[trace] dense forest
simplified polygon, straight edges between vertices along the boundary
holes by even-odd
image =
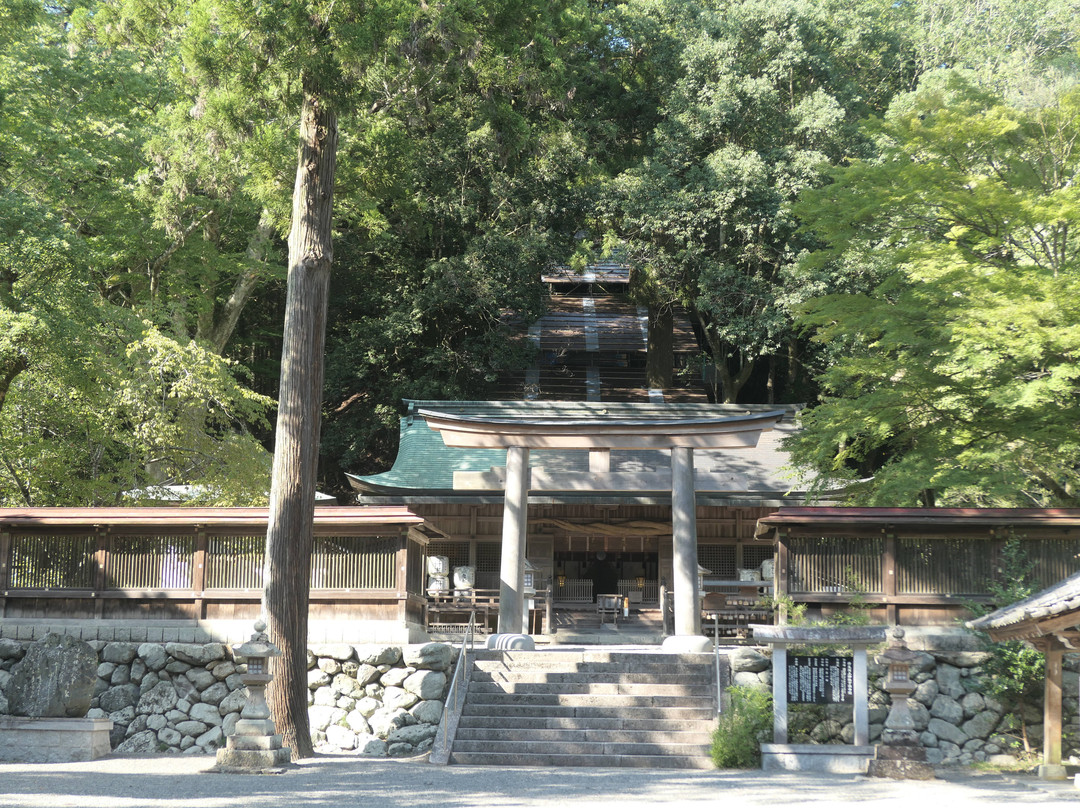
[[[535,318],[542,310],[540,270],[614,257],[632,266],[632,296],[656,310],[681,304],[694,320],[720,401],[808,402],[803,430],[788,448],[828,488],[843,482],[859,503],[1080,506],[1080,182],[1080,2],[1073,0],[257,0],[0,0],[0,506],[105,505],[154,482],[196,484],[205,505],[266,502],[278,368],[302,76],[315,76],[338,117],[333,263],[327,330],[321,488],[342,493],[342,471],[381,471],[393,459],[401,399],[480,397],[501,372],[530,361],[523,346],[506,338],[505,312]]]

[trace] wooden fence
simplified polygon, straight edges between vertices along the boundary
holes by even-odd
[[[1043,589],[1080,570],[1080,511],[1058,510],[895,509],[787,508],[760,520],[758,538],[774,537],[777,549],[777,592],[824,614],[844,607],[856,599],[872,611],[872,617],[894,623],[929,624],[953,623],[969,614],[971,605],[992,603],[993,582],[1005,575],[1003,549],[1008,542],[1019,542],[1032,589]]]
[[[0,617],[63,619],[246,619],[257,615],[264,577],[265,509],[107,509],[82,512],[42,508],[0,520]],[[310,616],[325,617],[422,620],[424,598],[421,574],[424,536],[417,531],[423,520],[400,508],[342,514],[348,509],[318,509],[311,562]]]

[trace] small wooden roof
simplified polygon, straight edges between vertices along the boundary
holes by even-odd
[[[266,532],[268,520],[268,507],[241,508],[159,507],[103,507],[81,508],[49,507],[45,508],[0,509],[0,530],[66,530],[96,526],[127,532],[163,530],[175,533],[176,529],[204,526],[230,531],[247,530],[254,534]],[[347,535],[370,534],[384,530],[388,526],[396,529],[422,526],[425,520],[404,506],[354,507],[332,506],[314,508],[314,530],[319,535]]]
[[[969,628],[987,632],[994,641],[1023,640],[1039,647],[1055,638],[1068,648],[1080,648],[1080,582],[1080,571],[1058,583],[1011,605],[1003,607],[987,615],[967,622]]]
[[[773,537],[780,531],[788,534],[851,535],[872,535],[884,533],[931,536],[942,535],[978,534],[987,537],[996,533],[1006,535],[1013,530],[1027,534],[1076,530],[1080,536],[1080,509],[980,508],[887,508],[865,507],[783,507],[776,512],[759,520],[757,534],[758,538]]]

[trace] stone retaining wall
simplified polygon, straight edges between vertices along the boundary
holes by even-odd
[[[97,682],[88,717],[113,720],[111,740],[114,751],[124,753],[213,753],[235,727],[247,693],[239,678],[245,667],[233,659],[230,648],[221,643],[88,642],[98,655]],[[393,646],[340,644],[312,647],[309,651],[309,717],[316,746],[378,756],[407,756],[429,749],[440,721],[455,649],[442,643],[422,645]],[[28,642],[0,638],[0,715],[9,711],[4,694],[12,669],[25,655]]]
[[[912,668],[912,678],[919,686],[908,703],[930,764],[969,764],[977,761],[1006,762],[1014,759],[1020,747],[1020,730],[999,701],[980,693],[982,665],[989,654],[970,650],[928,650],[922,650]],[[790,705],[789,710],[789,735],[791,742],[832,743],[853,743],[854,731],[851,705]],[[1070,655],[1065,658],[1063,713],[1063,757],[1080,751],[1078,735],[1078,696],[1080,656]],[[772,674],[768,647],[736,649],[730,656],[733,684],[771,688]],[[870,688],[869,709],[871,744],[879,738],[892,700],[884,689],[886,669],[870,660],[869,667]],[[1035,750],[1042,748],[1042,704],[1028,704],[1023,710],[1028,735]]]
[[[243,669],[223,643],[97,642],[89,641],[98,655],[97,682],[88,718],[108,718],[115,723],[111,739],[114,751],[129,753],[165,752],[214,753],[234,727],[246,694],[239,677]],[[409,756],[431,747],[441,716],[456,648],[438,642],[421,645],[352,645],[343,643],[311,647],[308,657],[310,727],[316,747],[375,756]],[[967,764],[1014,752],[1019,734],[999,702],[978,692],[984,653],[945,643],[949,650],[924,648],[912,670],[918,687],[912,700],[912,713],[931,762]],[[792,706],[791,731],[817,743],[851,743],[854,731],[850,706],[832,705],[823,707]],[[771,688],[771,663],[767,648],[740,648],[729,653],[734,684]],[[1080,655],[1066,656],[1063,747],[1065,756],[1079,751],[1077,720]],[[890,700],[883,688],[885,670],[871,662],[870,729],[872,743],[880,736]],[[14,666],[24,655],[29,642],[0,638],[0,715],[8,711],[4,692]],[[1036,748],[1042,741],[1042,704],[1031,704],[1024,710],[1028,733]]]

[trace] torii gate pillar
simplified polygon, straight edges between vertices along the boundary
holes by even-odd
[[[701,635],[698,577],[696,507],[693,449],[689,447],[673,447],[671,451],[672,485],[673,572],[674,578],[674,622],[675,636]]]
[[[503,634],[519,634],[525,631],[523,612],[524,604],[524,576],[526,549],[530,451],[527,447],[513,446],[507,449],[507,464],[500,571],[500,606],[498,614],[498,633]]]

